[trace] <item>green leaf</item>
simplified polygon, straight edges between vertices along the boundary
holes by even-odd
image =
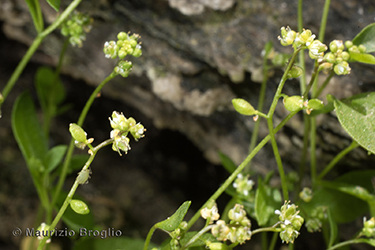
[[[78,233],[81,228],[85,228],[89,230],[94,228],[94,222],[93,213],[89,213],[84,215],[83,214],[79,214],[72,210],[71,206],[68,206],[64,213],[62,217],[62,219],[69,229],[73,230]],[[64,191],[61,191],[55,206],[56,209],[59,210],[63,203],[68,193]],[[76,194],[74,196],[81,200],[85,200],[80,196]]]
[[[364,53],[349,52],[350,54],[350,61],[353,61],[368,64],[375,64],[375,57],[373,55]]]
[[[48,4],[57,12],[59,11],[60,4],[60,0],[47,0]]]
[[[352,185],[335,181],[329,181],[331,182],[325,181],[320,181],[319,184],[323,186],[343,192],[358,198],[362,200],[367,202],[368,201],[374,200],[375,196],[371,194],[364,188],[358,185]]]
[[[65,98],[66,94],[64,87],[59,78],[56,78],[55,74],[50,68],[44,67],[39,67],[35,76],[35,84],[37,91],[39,100],[44,113],[50,116],[55,116],[58,112],[58,105],[62,103]]]
[[[353,44],[358,46],[362,44],[363,45],[366,47],[366,53],[370,53],[375,51],[375,23],[372,23],[364,28],[356,37],[352,40]]]
[[[84,215],[89,213],[90,211],[86,203],[80,200],[74,199],[73,198],[70,202],[70,205],[73,210],[74,211],[79,214],[83,214]]]
[[[144,245],[144,239],[137,239],[125,237],[116,237],[99,238],[102,236],[98,236],[96,239],[91,237],[83,237],[74,245],[73,250],[115,250],[119,249],[130,250],[142,250]],[[151,248],[155,247],[154,243],[150,245]],[[99,230],[99,232],[106,231],[108,230]]]
[[[43,159],[48,151],[48,144],[46,138],[42,129],[38,121],[37,116],[31,96],[25,92],[18,97],[14,105],[12,113],[12,129],[18,144],[24,157],[27,162],[33,157],[37,159]]]
[[[64,156],[67,149],[67,146],[65,145],[58,145],[49,150],[47,154],[45,156],[43,160],[43,163],[46,168],[47,172],[50,172],[54,170],[62,160]]]
[[[42,16],[40,7],[39,2],[38,0],[25,0],[25,1],[27,4],[31,15],[33,20],[34,24],[35,27],[38,32],[42,32],[43,28],[43,18]]]
[[[255,214],[257,221],[260,226],[270,225],[276,223],[277,219],[275,212],[276,209],[280,208],[281,201],[281,197],[280,192],[276,189],[270,187],[263,184],[262,178],[258,178],[258,188],[256,192],[255,199]]]
[[[230,174],[234,172],[236,170],[237,166],[228,156],[221,152],[218,152],[220,159],[221,163],[224,167]]]
[[[338,228],[336,223],[333,218],[331,212],[332,211],[328,208],[327,212],[328,214],[328,219],[330,227],[330,231],[329,238],[328,248],[332,246],[334,243],[337,237],[338,232]]]
[[[347,133],[360,145],[367,150],[375,155],[375,91],[370,93],[364,93],[357,95],[351,97],[342,101],[335,99],[334,104],[336,111],[336,113],[340,123]]]
[[[156,228],[159,228],[170,232],[176,229],[180,224],[183,220],[191,204],[191,201],[186,201],[178,208],[174,214],[165,220],[160,222],[155,225]]]

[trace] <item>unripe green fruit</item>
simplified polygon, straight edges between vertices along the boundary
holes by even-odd
[[[232,100],[232,103],[236,111],[240,113],[240,114],[247,115],[253,115],[257,114],[257,112],[250,103],[245,100],[240,98],[237,98]]]
[[[71,200],[70,203],[71,208],[77,213],[80,214],[88,214],[90,211],[88,207],[83,201],[79,200]]]
[[[299,96],[293,96],[289,97],[284,97],[284,105],[287,110],[291,112],[293,112],[301,110],[303,107],[303,101],[304,103],[303,97]]]
[[[324,106],[323,101],[322,101],[318,99],[312,99],[308,101],[308,103],[307,108],[310,109],[315,110],[319,110],[323,108]]]
[[[70,132],[72,136],[76,141],[80,142],[85,143],[87,139],[85,131],[79,126],[77,124],[73,123],[71,123],[69,129]]]

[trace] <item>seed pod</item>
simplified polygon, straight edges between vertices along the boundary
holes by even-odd
[[[70,203],[71,208],[77,213],[80,214],[88,214],[90,211],[88,207],[83,201],[79,200],[71,200]]]
[[[291,112],[294,112],[302,109],[303,107],[303,97],[299,96],[294,96],[288,97],[284,97],[284,105],[287,110]]]
[[[69,129],[70,132],[73,138],[77,141],[82,143],[86,143],[87,138],[86,137],[86,133],[81,127],[74,123],[71,123]]]
[[[310,109],[315,110],[319,110],[323,108],[324,106],[323,101],[322,101],[318,99],[312,99],[308,101],[308,103],[307,108]]]
[[[92,173],[90,169],[88,168],[89,169],[84,169],[78,173],[77,180],[79,184],[86,184],[88,183],[88,179],[91,178],[90,175]]]
[[[240,114],[247,115],[254,115],[257,113],[256,111],[250,103],[245,100],[240,98],[237,98],[232,100],[232,103],[236,111],[240,113]]]

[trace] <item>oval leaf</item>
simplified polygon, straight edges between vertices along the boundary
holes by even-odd
[[[277,220],[277,216],[275,214],[275,210],[280,207],[281,201],[281,196],[276,189],[272,189],[271,187],[265,185],[260,177],[258,180],[258,188],[256,192],[255,201],[255,216],[259,225],[261,226],[274,224]]]
[[[87,205],[83,201],[79,200],[74,200],[74,199],[70,201],[70,205],[71,207],[76,213],[81,214],[88,214],[90,211]]]
[[[155,225],[156,228],[159,228],[170,232],[176,229],[180,224],[183,220],[191,204],[191,201],[186,201],[178,208],[174,214],[165,220],[160,222]]]
[[[364,53],[360,53],[350,52],[350,61],[354,61],[367,64],[375,64],[375,57],[373,55]]]
[[[47,0],[48,4],[56,11],[58,12],[59,10],[60,4],[60,0]]]
[[[226,155],[224,153],[218,152],[221,163],[224,167],[230,174],[234,172],[236,170],[237,166],[231,159],[232,158],[230,158]]]
[[[352,40],[353,44],[358,46],[362,44],[363,45],[366,47],[366,52],[369,53],[374,52],[375,50],[375,23],[372,23],[364,28],[356,37]]]
[[[48,145],[47,140],[39,122],[37,116],[31,96],[26,92],[18,97],[14,105],[12,112],[12,129],[19,147],[21,150],[24,157],[27,162],[33,157],[39,159],[43,159],[48,149]]]
[[[375,155],[375,92],[370,93],[365,93],[353,96],[349,98],[342,101],[335,99],[334,101],[334,105],[336,109],[336,113],[340,123],[347,133],[364,148]]]
[[[54,170],[62,160],[64,156],[67,149],[67,146],[65,145],[58,145],[49,150],[47,154],[45,156],[43,160],[43,163],[47,170],[47,172],[50,172]]]

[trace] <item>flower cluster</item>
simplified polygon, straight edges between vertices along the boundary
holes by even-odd
[[[86,39],[86,33],[90,32],[90,31],[92,27],[93,19],[86,15],[77,11],[74,11],[71,16],[69,20],[65,21],[62,25],[61,30],[62,35],[69,37],[69,42],[74,46],[78,45],[78,47],[82,47],[82,41]]]
[[[321,228],[323,223],[327,218],[328,217],[327,212],[327,207],[323,206],[319,206],[314,209],[313,209],[309,215],[311,217],[306,220],[305,227],[307,228],[308,232],[313,232],[320,231]]]
[[[233,243],[238,243],[243,244],[246,240],[250,240],[251,236],[251,224],[250,220],[246,216],[246,212],[242,205],[236,204],[233,209],[229,210],[228,215],[229,219],[231,220],[229,224],[226,224],[224,220],[218,220],[214,226],[212,227],[211,232],[219,241],[224,241],[229,240]]]
[[[367,222],[365,217],[363,218],[364,224],[364,226],[361,232],[363,235],[370,238],[371,237],[375,237],[375,218],[373,217],[369,220],[367,220]]]
[[[303,47],[307,47],[309,50],[309,56],[313,59],[319,59],[323,58],[324,54],[324,53],[327,49],[327,46],[318,40],[315,40],[315,35],[308,29],[304,30],[300,33],[298,33],[294,31],[289,27],[285,28],[286,27],[282,27],[281,30],[281,34],[278,38],[283,46],[293,45],[295,49]]]
[[[129,33],[121,32],[117,35],[118,41],[109,41],[105,42],[103,50],[106,58],[110,58],[114,59],[118,57],[121,60],[117,64],[114,70],[114,74],[119,74],[124,77],[128,76],[132,68],[132,62],[126,61],[122,61],[127,55],[131,55],[135,57],[138,57],[142,55],[141,45],[138,41],[140,37],[138,34],[129,35]]]
[[[118,57],[120,58],[118,59],[124,59],[127,54],[132,55],[136,57],[138,57],[142,55],[141,46],[139,42],[138,44],[138,41],[140,37],[138,34],[134,34],[130,36],[129,37],[129,32],[128,34],[124,32],[121,32],[117,35],[118,41],[113,41],[105,42],[103,51],[104,51],[106,58],[110,58],[114,59]]]
[[[112,114],[112,118],[113,119],[109,118],[111,126],[114,129],[110,133],[110,138],[114,140],[113,142],[112,149],[117,152],[121,155],[120,149],[126,153],[131,149],[129,143],[130,140],[127,136],[129,132],[130,132],[136,141],[141,138],[144,137],[144,133],[146,130],[142,124],[136,123],[135,119],[131,117],[127,118],[121,113],[114,111]]]
[[[184,236],[187,228],[187,223],[186,221],[182,221],[179,226],[175,230],[170,233],[171,238],[173,238],[170,241],[170,249],[172,250],[176,250],[180,249],[180,238],[181,240]]]
[[[236,179],[233,184],[233,186],[236,190],[237,192],[246,196],[250,195],[249,194],[249,191],[251,191],[254,185],[254,181],[253,180],[249,180],[249,176],[248,174],[245,178],[242,174],[238,174]]]
[[[292,204],[293,205],[288,204],[291,202],[285,202],[283,206],[282,205],[281,210],[277,210],[276,209],[275,214],[279,215],[279,221],[281,224],[280,228],[281,226],[282,231],[280,233],[280,237],[283,242],[289,243],[289,242],[293,243],[296,238],[298,237],[299,233],[299,231],[304,221],[304,219],[299,215],[299,211],[297,211],[297,209],[296,205]]]

